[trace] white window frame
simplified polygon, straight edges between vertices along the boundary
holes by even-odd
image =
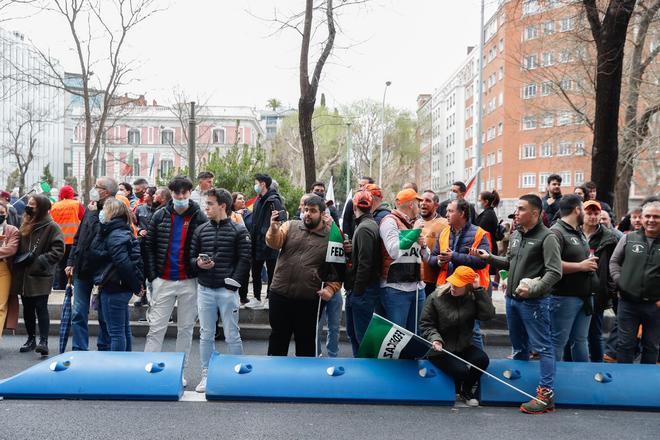
[[[541,145],[540,157],[544,158],[548,157],[552,157],[553,153],[553,144],[550,142],[546,142],[542,144]]]
[[[543,67],[546,67],[554,65],[554,56],[553,52],[543,52],[541,58],[541,63]]]
[[[576,141],[574,147],[575,145],[575,153],[573,153],[577,156],[584,156],[585,154],[585,145],[584,141]]]
[[[566,32],[570,31],[574,29],[575,23],[574,17],[562,17],[560,20],[560,32]]]
[[[570,156],[572,153],[572,143],[569,141],[561,141],[560,143],[559,141],[557,155],[563,157]]]
[[[574,179],[575,185],[583,184],[585,182],[584,177],[584,172],[582,171],[575,171],[575,175]]]
[[[522,130],[532,130],[537,128],[537,120],[536,116],[524,116],[522,122]]]
[[[224,128],[217,127],[219,128],[214,128],[212,131],[212,143],[218,145],[226,144],[226,132]],[[216,140],[216,132],[222,132],[222,141],[224,142],[220,142]]]
[[[550,128],[554,126],[554,115],[551,113],[547,113],[543,115],[542,114],[540,127],[543,128]]]
[[[523,144],[522,147],[521,155],[521,159],[525,160],[530,159],[535,159],[536,157],[536,145],[534,144]]]
[[[160,136],[160,140],[162,145],[170,145],[170,143],[166,143],[164,137],[164,135],[169,134],[171,134],[171,144],[174,144],[175,134],[174,130],[170,128],[166,128],[161,130]]]
[[[552,92],[553,87],[553,83],[550,81],[545,81],[541,83],[540,92],[541,96],[549,96]]]
[[[537,54],[531,54],[529,55],[524,56],[523,61],[523,68],[527,70],[533,70],[537,68],[538,66]]]
[[[130,128],[127,132],[127,144],[132,145],[140,145],[141,143],[141,130],[140,130],[136,128]]]
[[[572,172],[570,171],[563,171],[558,174],[562,177],[562,181],[561,186],[571,186],[571,182]]]
[[[537,175],[534,173],[525,173],[521,175],[521,183],[520,187],[523,188],[535,188],[536,186],[536,181]]]
[[[542,24],[543,35],[551,35],[555,33],[555,25],[554,21],[547,21]]]
[[[529,83],[531,84],[527,84],[523,87],[523,91],[522,95],[523,99],[530,99],[536,97],[537,87],[536,83]]]

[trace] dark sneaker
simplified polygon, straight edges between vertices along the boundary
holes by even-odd
[[[48,342],[47,338],[41,337],[39,341],[39,344],[36,346],[35,351],[43,356],[48,356],[49,352],[48,346]]]
[[[551,389],[539,386],[537,389],[537,394],[536,399],[533,399],[528,402],[524,403],[520,406],[520,411],[527,414],[541,414],[554,411],[554,393]]]
[[[24,345],[20,347],[19,352],[24,353],[29,352],[35,350],[36,346],[36,339],[34,336],[30,336]]]

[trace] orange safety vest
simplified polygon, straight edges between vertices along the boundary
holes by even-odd
[[[479,277],[479,283],[484,289],[488,289],[490,282],[489,265],[486,265],[486,267],[482,269],[475,269],[475,271]],[[439,248],[441,251],[449,248],[449,241],[451,228],[447,227],[441,232],[439,240]],[[475,239],[472,245],[472,248],[477,248],[479,244],[485,236],[490,246],[491,241],[489,233],[480,227],[477,227],[477,231],[475,235]],[[446,283],[448,268],[448,264],[445,264],[440,270],[437,280],[437,285],[439,286]]]
[[[64,236],[64,240],[65,244],[69,245],[73,244],[75,235],[81,222],[80,223],[79,214],[80,204],[77,200],[69,199],[64,199],[53,204],[51,211],[51,215],[53,219],[59,226]]]

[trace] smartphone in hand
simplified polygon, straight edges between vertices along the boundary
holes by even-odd
[[[285,210],[279,210],[278,213],[278,221],[281,222],[286,222],[287,220],[287,211]]]

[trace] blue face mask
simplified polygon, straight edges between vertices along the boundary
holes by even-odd
[[[254,187],[254,189],[255,193],[259,194],[261,192],[261,188],[259,184],[255,184]]]
[[[173,204],[174,208],[180,210],[188,208],[189,204],[189,198],[185,198],[187,199],[177,200],[179,199],[173,199]]]

